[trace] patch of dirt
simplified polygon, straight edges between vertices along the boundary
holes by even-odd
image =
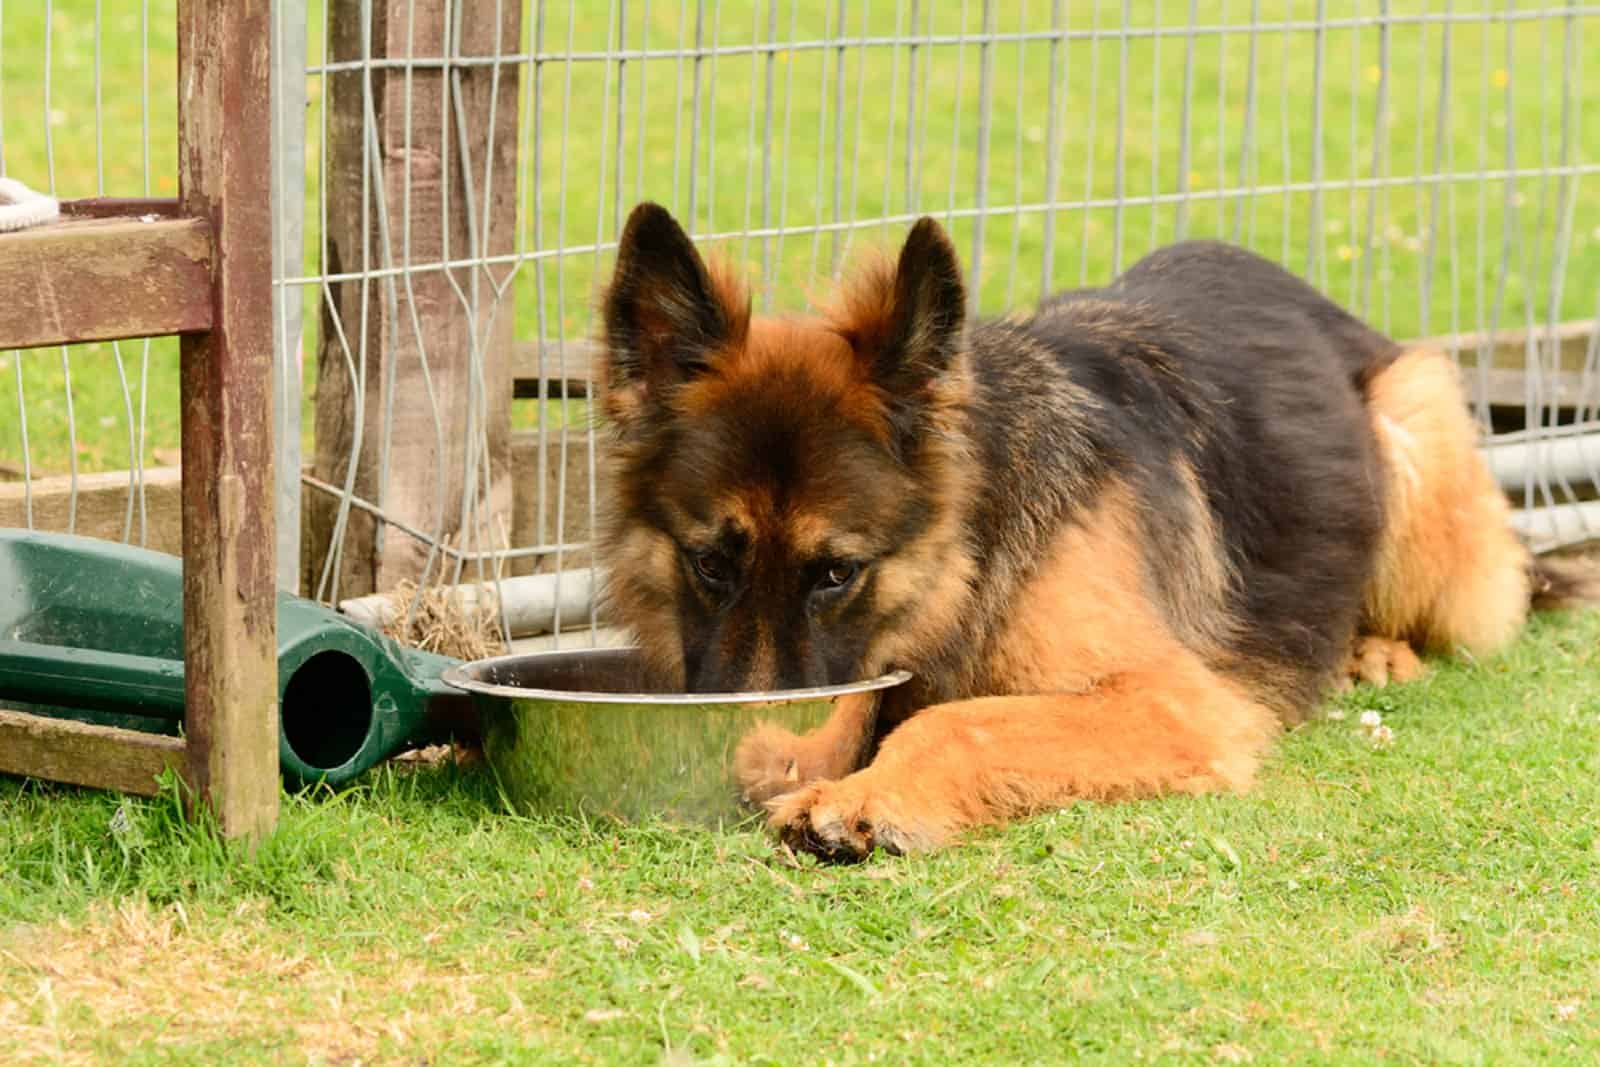
[[[210,922],[203,935],[191,933],[182,906],[155,909],[138,902],[100,909],[88,921],[15,928],[0,937],[0,1058],[9,1063],[103,1063],[110,1050],[242,1041],[285,1047],[330,1063],[372,1062],[387,1041],[404,1048],[435,1046],[463,1023],[474,1020],[525,1033],[549,1032],[551,1022],[535,1016],[508,987],[505,974],[462,973],[425,966],[391,951],[371,967],[345,958],[335,964],[311,946],[288,953],[261,943],[259,922],[266,905],[244,904],[225,926]]]

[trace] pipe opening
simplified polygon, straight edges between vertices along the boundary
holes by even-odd
[[[373,717],[370,686],[365,671],[357,660],[343,652],[325,651],[313,655],[293,674],[285,690],[280,711],[282,732],[289,747],[303,763],[315,770],[331,770],[345,764],[359,753],[371,729]]]

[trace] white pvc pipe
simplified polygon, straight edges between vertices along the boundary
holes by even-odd
[[[1482,451],[1499,485],[1508,492],[1520,492],[1528,483],[1530,476],[1539,483],[1547,484],[1564,481],[1576,484],[1600,480],[1600,428],[1591,428],[1584,432],[1560,433],[1540,439],[1515,440],[1489,443]]]
[[[1582,502],[1522,509],[1512,512],[1512,524],[1527,540],[1535,553],[1600,538],[1600,501]]]
[[[624,630],[603,626],[594,631],[585,626],[580,629],[565,631],[558,636],[549,634],[514,639],[510,646],[510,652],[518,654],[524,654],[558,650],[565,651],[625,647],[633,643],[629,634]]]
[[[502,579],[485,585],[498,597],[507,628],[513,638],[551,633],[555,628],[558,607],[562,629],[586,629],[595,595],[597,574],[588,569]],[[408,609],[406,598],[391,594],[375,594],[340,602],[339,610],[357,620],[378,627]],[[458,585],[452,589],[464,609],[471,610],[478,605],[483,585]]]

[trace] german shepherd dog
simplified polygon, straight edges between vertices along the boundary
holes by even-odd
[[[1306,717],[1341,679],[1408,680],[1423,671],[1417,652],[1492,654],[1517,633],[1535,599],[1566,596],[1577,578],[1535,563],[1508,526],[1508,505],[1474,448],[1476,435],[1452,361],[1439,351],[1396,345],[1278,266],[1227,244],[1187,242],[1151,254],[1103,289],[1056,294],[1031,315],[970,322],[957,252],[934,219],[916,222],[897,257],[863,269],[818,318],[752,319],[748,292],[725,268],[708,266],[666,209],[646,202],[629,216],[603,303],[601,389],[610,483],[601,543],[611,615],[632,630],[662,684],[693,691],[759,690],[844,683],[904,667],[915,676],[876,707],[862,700],[807,737],[765,726],[747,737],[734,758],[737,781],[788,844],[835,860],[936,847],[961,831],[1088,799],[1247,789],[1274,734]]]

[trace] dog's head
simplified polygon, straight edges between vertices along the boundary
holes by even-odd
[[[843,683],[880,671],[905,653],[907,644],[953,614],[970,569],[955,505],[964,487],[965,307],[959,264],[950,240],[931,218],[914,225],[896,263],[881,263],[841,289],[835,308],[813,319],[752,319],[747,291],[725,271],[709,269],[667,210],[647,202],[627,220],[603,308],[602,409],[611,425],[609,492],[602,551],[610,572],[607,593],[612,613],[633,631],[665,682],[695,691],[753,690]]]

